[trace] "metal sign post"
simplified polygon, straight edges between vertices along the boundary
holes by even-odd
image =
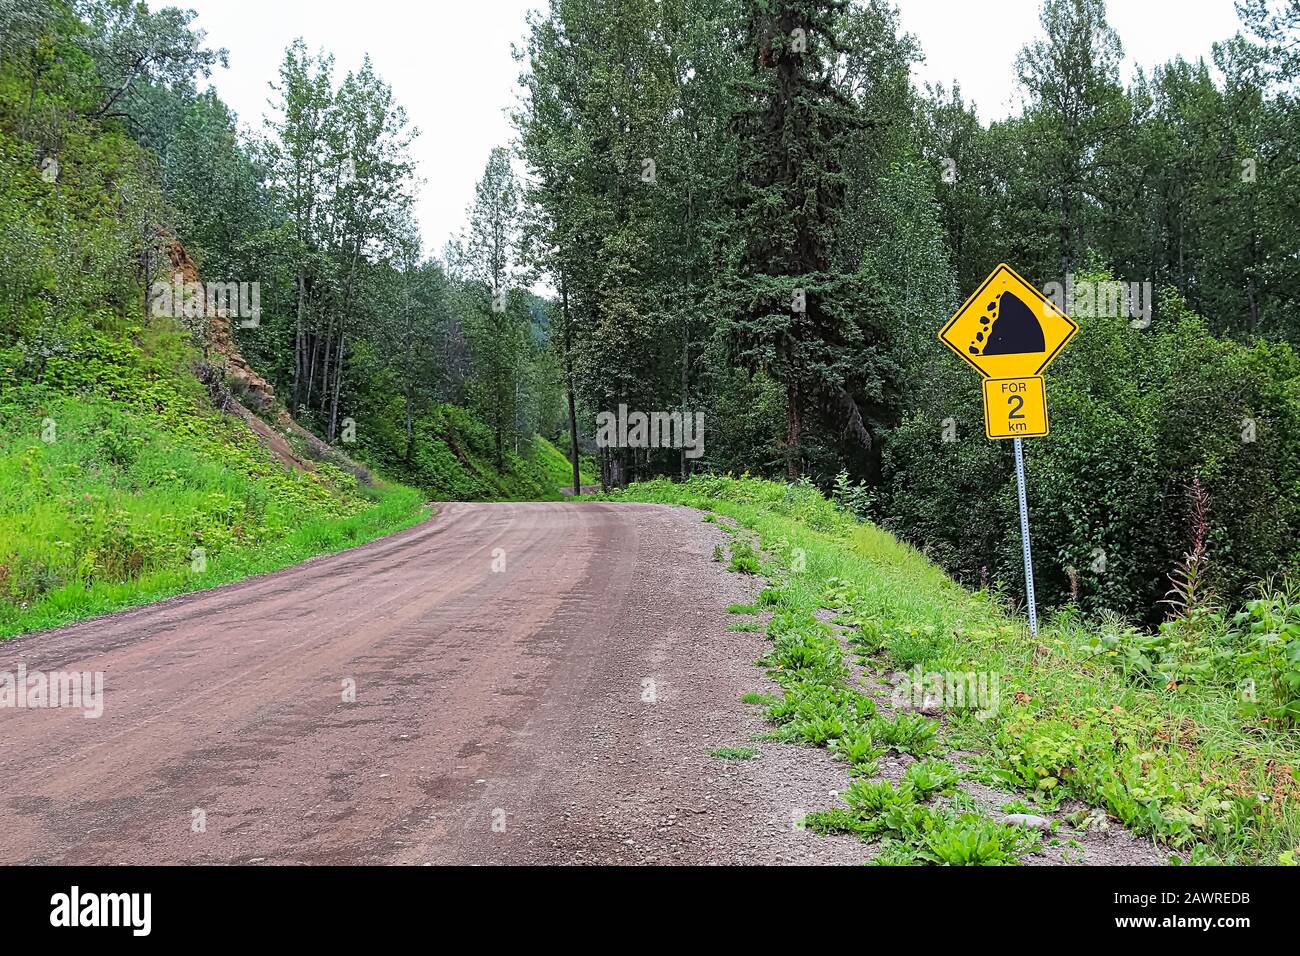
[[[999,265],[939,331],[939,340],[982,376],[986,436],[990,439],[1013,438],[1029,623],[1032,636],[1037,640],[1038,628],[1026,491],[1022,438],[1049,436],[1045,382],[1041,374],[1079,330],[1076,323],[1005,263]]]
[[[1036,641],[1038,633],[1029,523],[1026,493],[1026,482],[1023,458],[1022,439],[1014,438],[1014,449],[1023,555],[1025,575],[1027,603],[1031,635]]]

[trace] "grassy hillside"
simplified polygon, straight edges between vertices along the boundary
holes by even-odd
[[[965,846],[986,862],[1010,862],[1023,850],[1012,833],[924,804],[925,787],[873,782],[872,758],[889,748],[928,757],[959,752],[973,779],[1017,793],[1030,813],[1065,812],[1077,799],[1134,830],[1152,836],[1185,862],[1290,863],[1300,854],[1300,732],[1276,708],[1288,685],[1286,656],[1268,651],[1295,633],[1300,607],[1280,593],[1233,625],[1197,630],[1204,621],[1174,622],[1154,636],[1119,627],[1091,626],[1068,610],[1043,628],[1036,643],[993,593],[964,591],[913,548],[838,509],[813,489],[749,479],[697,478],[683,484],[655,482],[631,486],[628,499],[686,504],[732,518],[738,526],[730,556],[732,570],[764,573],[772,579],[761,600],[774,650],[760,662],[784,688],[784,700],[761,701],[781,737],[834,748],[861,776],[841,804],[809,817],[814,829],[855,831],[877,844],[889,862],[959,862]],[[939,706],[937,722],[914,712],[884,721],[869,689],[889,695],[889,677],[899,673],[911,675],[985,675],[998,693],[975,708]],[[1185,668],[1181,679],[1154,678],[1139,660],[1161,659],[1155,646],[1162,640],[1193,660],[1217,659],[1214,669]],[[817,614],[834,611],[846,638],[843,644]],[[844,655],[864,665],[862,682],[852,680]]]
[[[573,480],[571,462],[565,453],[553,443],[540,436],[536,436],[533,445],[533,460],[535,465],[544,472],[548,486],[560,488],[571,488]],[[580,457],[579,463],[580,473],[580,484],[585,485],[596,485],[599,480],[590,458]]]
[[[185,364],[189,353],[179,336],[138,328],[119,338],[100,337],[98,354],[83,353],[43,383],[9,384],[0,398],[0,637],[46,627],[279,568],[312,555],[338,550],[410,525],[422,516],[420,493],[398,485],[359,486],[356,478],[326,463],[307,473],[282,466],[239,420],[216,411]],[[133,344],[148,339],[153,347]]]
[[[505,451],[502,469],[496,469],[493,432],[469,410],[450,404],[438,405],[415,421],[415,451],[409,463],[405,457],[405,436],[402,429],[403,415],[397,402],[380,413],[366,415],[358,424],[356,454],[393,477],[421,489],[429,500],[558,500],[561,487],[571,484],[571,468],[565,455],[541,435],[520,442],[517,454],[512,447]],[[588,470],[584,482],[592,479]]]

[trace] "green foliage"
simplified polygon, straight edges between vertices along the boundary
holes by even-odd
[[[749,542],[741,539],[734,539],[730,546],[731,558],[727,570],[747,574],[756,574],[760,571],[759,557]]]
[[[905,712],[896,714],[892,719],[877,716],[870,725],[870,730],[874,739],[890,749],[919,756],[924,754],[935,747],[938,723],[919,714]]]
[[[754,747],[719,747],[708,752],[710,756],[720,759],[732,761],[741,761],[758,759],[761,753]]]
[[[864,482],[852,482],[846,470],[842,469],[835,477],[831,496],[835,503],[845,511],[857,518],[865,520],[871,516],[874,503],[874,495]]]
[[[572,488],[572,466],[569,457],[553,443],[540,435],[535,435],[527,443],[532,453],[533,464],[545,474],[545,481],[557,488]],[[590,459],[580,458],[580,477],[582,485],[595,485],[598,480],[591,470]]]
[[[1199,586],[1234,604],[1259,580],[1293,561],[1300,517],[1300,362],[1287,345],[1247,345],[1215,341],[1200,320],[1167,296],[1163,320],[1142,331],[1117,318],[1081,319],[1082,330],[1052,369],[1052,439],[1025,443],[1038,595],[1047,606],[1075,602],[1088,611],[1111,609],[1154,626],[1162,617],[1169,580],[1194,544],[1188,491],[1197,481],[1209,500]],[[986,442],[968,415],[957,426],[957,441],[946,441],[943,419],[978,407],[966,370],[935,367],[936,382],[953,382],[952,393],[936,386],[931,405],[891,434],[884,450],[889,483],[884,524],[916,543],[965,583],[1005,582],[1018,592],[1023,587],[1013,472],[1006,443]]]
[[[1181,616],[1163,622],[1155,633],[1145,633],[1115,622],[1100,628],[1081,645],[1083,649],[1114,665],[1132,680],[1155,688],[1184,689],[1192,685],[1206,685],[1225,695],[1238,697],[1243,717],[1261,717],[1280,726],[1291,726],[1300,718],[1300,602],[1294,580],[1287,579],[1274,586],[1263,588],[1234,615],[1229,626],[1217,612],[1198,607],[1186,608]]]
[[[858,780],[853,782],[843,795],[844,801],[860,816],[873,816],[880,815],[891,809],[908,806],[916,801],[917,795],[911,787],[905,784],[898,786],[886,780]]]
[[[771,477],[784,474],[785,464],[782,447],[787,411],[786,396],[781,385],[761,370],[752,373],[728,367],[714,375],[712,401],[707,413],[709,423],[719,423],[710,429],[705,448],[705,459],[711,471],[718,473],[752,472]]]
[[[810,614],[779,610],[767,628],[774,647],[758,661],[783,688],[785,696],[767,706],[766,717],[777,726],[776,739],[826,746],[848,738],[841,751],[853,763],[869,761],[872,757],[869,739],[864,743],[861,739],[875,710],[873,701],[846,685],[847,671],[842,661],[840,648],[833,634]]]
[[[560,453],[539,438],[521,445],[522,455],[503,449],[503,469],[497,470],[495,432],[469,411],[453,405],[438,405],[412,423],[415,435],[414,453],[408,463],[405,455],[406,441],[400,429],[384,427],[384,421],[401,423],[402,416],[397,410],[399,399],[393,398],[395,416],[368,418],[373,427],[358,431],[358,454],[401,481],[423,489],[431,499],[453,501],[512,500],[559,500],[561,482],[556,482],[555,456]]]
[[[1225,677],[1236,671],[1237,652],[1221,625],[1211,632],[1196,614],[1192,619],[1179,618],[1164,622],[1154,634],[1123,626],[1102,626],[1089,639],[1087,647],[1104,659],[1108,659],[1130,677],[1149,686],[1173,688],[1191,682],[1208,682]]]
[[[963,814],[926,833],[924,849],[919,852],[921,858],[937,865],[958,866],[1018,865],[1020,856],[1037,849],[1040,839],[1036,832],[997,823],[977,814]]]
[[[1251,707],[1282,726],[1294,726],[1300,719],[1300,590],[1295,581],[1288,581],[1280,588],[1268,590],[1247,604],[1234,618],[1235,630],[1231,633],[1238,641],[1240,669],[1233,676],[1239,677],[1242,672],[1258,676],[1258,682],[1265,690],[1264,700],[1258,702],[1254,699],[1256,690],[1252,685]]]
[[[851,773],[858,776],[872,776],[878,772],[877,758],[887,753],[887,748],[877,746],[869,729],[861,729],[847,733],[833,742],[832,747],[838,757],[850,763]]]
[[[922,805],[931,794],[951,785],[951,781],[933,787],[928,793],[917,789],[910,780],[897,785],[885,780],[855,780],[842,796],[848,807],[809,814],[804,826],[818,833],[850,832],[869,840],[883,838],[880,851],[872,862],[877,865],[1018,865],[1022,856],[1039,849],[1039,834],[992,821],[976,813],[959,813]],[[929,770],[915,773],[914,777],[935,784]]]
[[[904,780],[916,793],[919,799],[924,800],[934,795],[950,791],[961,776],[952,763],[939,759],[925,759],[910,765],[904,773]]]

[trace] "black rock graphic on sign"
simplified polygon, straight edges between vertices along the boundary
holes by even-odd
[[[977,333],[976,340],[969,348],[971,354],[987,356],[1045,352],[1045,339],[1041,325],[1031,309],[1011,292],[1002,292],[996,301],[988,303],[989,315],[981,316],[982,331]]]

